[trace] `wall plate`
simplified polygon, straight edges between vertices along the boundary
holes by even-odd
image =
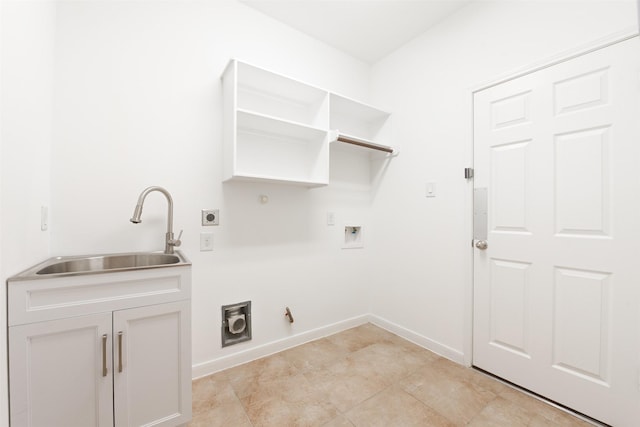
[[[205,226],[215,226],[219,225],[219,210],[217,209],[203,209],[202,212],[202,225]]]

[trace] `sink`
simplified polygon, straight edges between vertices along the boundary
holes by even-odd
[[[127,268],[145,267],[161,265],[174,264],[180,262],[180,258],[175,255],[151,253],[153,254],[136,254],[114,255],[100,256],[64,261],[49,265],[37,271],[36,274],[40,275],[66,273],[71,273],[86,272]]]
[[[15,278],[31,279],[41,277],[50,277],[54,275],[65,275],[92,274],[104,272],[165,267],[181,265],[190,265],[189,261],[177,250],[174,254],[169,254],[154,252],[122,253],[115,254],[59,257],[54,257],[19,274]]]

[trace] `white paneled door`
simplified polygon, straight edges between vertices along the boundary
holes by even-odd
[[[620,427],[640,425],[640,41],[635,37],[566,61],[476,93],[474,97],[474,189],[487,188],[487,223],[486,250],[478,240],[474,249],[474,326],[473,365],[603,422]]]

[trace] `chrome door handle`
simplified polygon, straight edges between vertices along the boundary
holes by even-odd
[[[107,334],[103,334],[102,337],[102,376],[105,377],[107,376],[107,359],[106,350],[107,338]]]
[[[488,244],[487,241],[483,240],[479,240],[475,243],[475,247],[481,250],[485,250],[488,248]]]
[[[123,332],[119,330],[118,335],[118,363],[119,367],[118,368],[118,372],[121,373],[123,369],[122,358],[122,342]]]

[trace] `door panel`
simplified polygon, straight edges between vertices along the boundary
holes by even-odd
[[[189,342],[190,318],[189,300],[174,303],[162,304],[114,312],[113,318],[114,350],[115,427],[148,425],[161,426],[185,423],[191,419],[191,358]]]
[[[488,188],[488,249],[474,249],[474,365],[576,410],[615,426],[636,426],[640,417],[640,276],[635,267],[640,225],[640,182],[637,171],[640,166],[640,43],[636,37],[478,92],[474,97],[474,188]]]
[[[106,350],[111,348],[111,313],[14,326],[9,328],[10,374],[10,407],[12,427],[109,427],[113,425],[113,395],[111,371],[111,351],[106,351],[107,376],[103,375],[103,344]],[[108,339],[103,343],[103,335]]]
[[[553,366],[570,374],[608,386],[609,382],[609,364],[611,360],[610,329],[611,274],[607,273],[556,267],[554,288]]]
[[[528,312],[526,308],[527,294],[529,287],[529,263],[517,262],[493,259],[491,263],[491,296],[490,321],[491,327],[490,344],[517,354],[528,359],[529,355],[528,335],[530,330]]]
[[[588,237],[593,236],[609,236],[610,222],[609,214],[611,193],[610,180],[610,125],[597,128],[576,131],[554,136],[555,154],[555,204],[556,208],[555,215],[556,233]]]
[[[527,190],[529,186],[527,172],[529,168],[527,148],[531,140],[523,140],[490,147],[491,179],[493,185],[493,195],[489,211],[494,232],[528,232],[526,211],[527,203]]]

